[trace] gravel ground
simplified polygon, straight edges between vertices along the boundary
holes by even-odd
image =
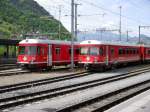
[[[73,73],[72,71],[68,69],[68,70],[55,71],[45,72],[40,72],[26,73],[20,74],[9,76],[4,76],[0,77],[0,86],[15,84],[25,82],[31,81],[38,80],[46,78],[51,78],[60,76],[67,75],[74,73],[77,73],[82,71],[84,71],[80,69],[76,69]],[[5,72],[7,72],[6,70]]]
[[[65,108],[63,107],[68,106],[73,104],[77,104],[79,102],[85,101],[85,100],[94,98],[98,96],[104,95],[104,94],[112,92],[112,91],[120,89],[124,87],[128,87],[129,85],[138,84],[136,83],[142,82],[146,80],[150,79],[150,73],[145,73],[138,76],[133,77],[119,81],[114,82],[106,84],[99,86],[84,90],[76,92],[70,94],[57,97],[47,101],[43,101],[36,103],[34,103],[19,107],[17,107],[13,109],[8,110],[8,111],[13,112],[46,112],[58,109]]]

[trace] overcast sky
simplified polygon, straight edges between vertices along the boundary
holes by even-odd
[[[80,4],[82,4],[78,6],[78,14],[80,15],[78,18],[78,29],[81,30],[93,30],[93,29],[105,27],[111,29],[118,29],[119,27],[119,10],[120,12],[119,6],[122,6],[122,32],[125,33],[126,33],[127,30],[133,31],[129,33],[131,34],[129,35],[137,35],[138,33],[138,26],[141,25],[150,25],[150,0],[75,0],[75,2]],[[34,0],[36,1],[41,5],[52,15],[57,19],[59,18],[59,5],[61,5],[61,12],[62,10],[61,17],[61,21],[66,28],[70,31],[70,22],[71,4],[71,0]],[[150,34],[150,29],[144,29],[143,28],[142,33],[146,34]]]

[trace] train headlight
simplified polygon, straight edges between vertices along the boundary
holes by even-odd
[[[86,60],[89,61],[90,59],[90,57],[87,57]]]
[[[23,58],[24,61],[27,61],[27,57],[25,55]]]

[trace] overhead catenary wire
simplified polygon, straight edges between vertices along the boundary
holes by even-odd
[[[80,0],[83,1],[85,3],[97,8],[98,8],[104,11],[111,13],[115,15],[120,16],[120,14],[117,12],[115,12],[109,9],[103,7],[92,2],[90,2],[86,0]],[[135,18],[128,17],[124,15],[121,15],[123,18],[127,18],[127,19],[137,23],[145,24],[146,23],[140,20],[141,21],[138,20],[133,19]]]

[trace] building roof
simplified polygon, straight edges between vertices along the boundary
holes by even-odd
[[[0,45],[9,45],[16,46],[20,41],[21,40],[13,39],[0,39]]]

